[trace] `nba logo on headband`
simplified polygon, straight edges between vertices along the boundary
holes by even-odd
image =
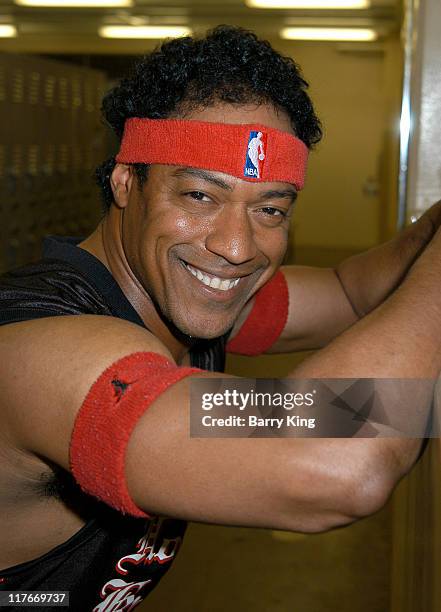
[[[248,178],[260,179],[261,177],[266,155],[266,147],[267,139],[266,134],[260,131],[250,131],[247,148],[244,172],[244,176]]]

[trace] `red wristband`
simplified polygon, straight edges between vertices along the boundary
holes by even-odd
[[[289,298],[288,287],[283,273],[280,269],[273,278],[257,292],[252,309],[236,336],[228,342],[226,348],[227,352],[251,356],[260,355],[269,349],[277,341],[285,326],[288,318]]]
[[[166,358],[153,352],[139,352],[124,357],[107,368],[93,385],[85,399],[75,421],[70,447],[70,460],[72,473],[83,490],[112,506],[121,512],[140,517],[149,517],[146,513],[138,508],[131,499],[126,483],[125,472],[125,455],[130,436],[138,420],[157,397],[173,384],[185,377],[201,371],[197,368],[185,367],[178,367]]]

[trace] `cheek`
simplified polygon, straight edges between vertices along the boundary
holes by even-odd
[[[170,249],[177,245],[190,243],[194,245],[198,243],[199,238],[203,240],[204,233],[205,229],[200,219],[198,220],[188,214],[182,213],[176,214],[176,211],[166,210],[162,210],[146,219],[144,226],[138,230],[139,234],[139,241],[140,249],[138,253],[138,258],[142,263],[144,269],[151,272],[156,270],[155,275],[160,274],[161,262],[167,266]]]
[[[202,240],[209,227],[208,221],[199,217],[180,211],[179,214],[167,212],[165,212],[157,216],[149,228],[150,235],[154,234],[160,243],[171,245],[186,242],[190,240],[194,241],[199,238]]]
[[[173,220],[173,226],[177,236],[187,237],[188,236],[193,236],[201,231],[200,223],[195,222],[195,219],[188,215],[181,214]]]
[[[289,235],[287,229],[281,227],[279,228],[274,228],[268,231],[258,232],[256,235],[256,243],[259,249],[268,259],[271,263],[277,266],[283,262],[288,246],[288,241]]]

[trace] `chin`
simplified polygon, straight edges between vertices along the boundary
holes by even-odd
[[[174,324],[179,331],[186,336],[203,340],[211,340],[220,337],[229,331],[234,326],[234,321],[219,325],[214,326],[213,321],[198,323],[185,321],[174,321]]]

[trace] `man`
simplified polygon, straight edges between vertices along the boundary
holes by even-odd
[[[189,436],[189,390],[192,377],[222,376],[225,347],[246,354],[289,351],[325,347],[291,373],[293,377],[358,377],[437,378],[440,367],[439,281],[441,246],[437,206],[391,242],[344,262],[337,270],[280,266],[284,257],[293,203],[303,184],[307,150],[320,138],[320,127],[296,65],[248,32],[221,26],[201,40],[186,38],[169,42],[142,61],[133,75],[105,97],[104,116],[121,140],[120,153],[98,171],[109,210],[96,230],[85,241],[53,239],[46,245],[46,259],[6,275],[1,282],[0,339],[2,387],[1,466],[0,470],[2,527],[0,570],[3,590],[68,590],[73,610],[132,609],[153,588],[171,562],[181,542],[187,520],[313,532],[347,524],[379,509],[419,455],[420,442],[412,439],[197,439]],[[260,178],[245,175],[248,145],[254,133],[261,133]],[[399,414],[402,397],[397,397],[389,409]]]

